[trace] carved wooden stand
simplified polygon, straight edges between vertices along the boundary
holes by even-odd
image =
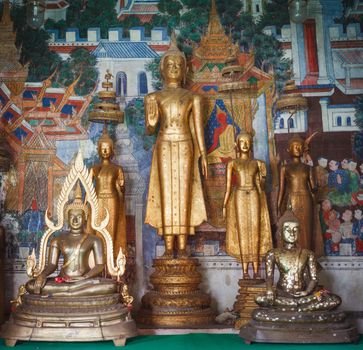
[[[257,306],[255,302],[255,296],[265,293],[266,287],[263,279],[256,280],[254,279],[248,280],[244,279],[240,279],[238,283],[240,287],[238,292],[237,299],[233,306],[233,310],[239,313],[239,317],[236,321],[234,327],[237,329],[241,328],[244,325],[251,321],[251,314]]]
[[[187,258],[185,259],[154,259],[154,266],[155,270],[150,277],[150,281],[153,285],[154,289],[146,293],[142,299],[142,307],[136,319],[140,323],[152,326],[173,328],[196,327],[212,323],[214,319],[214,315],[210,307],[210,295],[199,291],[198,287],[201,281],[201,274],[197,271],[198,259]]]

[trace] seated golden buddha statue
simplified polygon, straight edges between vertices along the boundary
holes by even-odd
[[[300,224],[298,220],[291,211],[286,211],[284,215],[280,220],[281,240],[282,238],[283,248],[276,248],[269,251],[266,256],[266,295],[258,296],[255,301],[258,305],[266,307],[274,306],[287,308],[291,310],[304,311],[327,310],[333,309],[341,304],[341,300],[339,296],[332,294],[321,286],[318,286],[317,269],[318,264],[314,253],[310,250],[302,248],[297,245],[300,231]],[[275,291],[273,285],[275,265],[278,269],[280,274]]]
[[[355,342],[359,340],[359,335],[357,329],[346,321],[346,316],[344,312],[336,309],[341,303],[340,297],[318,285],[318,263],[313,252],[298,245],[298,241],[300,230],[300,223],[289,209],[279,220],[279,228],[281,232],[282,247],[269,250],[266,256],[266,293],[256,297],[255,301],[260,307],[255,309],[252,313],[252,320],[241,328],[240,335],[247,343],[255,342],[278,343],[344,343]],[[279,272],[279,279],[274,287],[274,276],[275,266]]]
[[[130,308],[133,298],[128,295],[127,285],[121,282],[121,277],[125,271],[126,258],[121,248],[114,262],[112,237],[106,229],[109,219],[108,211],[104,220],[98,220],[99,205],[91,174],[85,166],[80,151],[62,187],[57,206],[57,224],[53,223],[46,212],[45,221],[48,228],[42,236],[39,247],[39,258],[37,262],[34,250],[27,260],[27,275],[32,278],[19,289],[19,297],[12,303],[16,308],[0,334],[5,340],[6,345],[13,346],[18,340],[45,341],[90,341],[113,340],[115,345],[124,345],[127,338],[137,335],[136,326],[130,315]],[[88,234],[85,229],[87,217],[89,217],[90,225],[97,234]],[[68,199],[75,185],[76,189],[73,202],[68,203]],[[82,199],[81,184],[85,193],[86,204]],[[68,225],[69,231],[62,231],[65,221]],[[60,267],[59,275],[51,276]],[[104,278],[100,276],[103,272],[110,277]],[[64,262],[59,266],[61,255]],[[52,237],[53,234],[60,231],[59,235]]]
[[[44,269],[36,278],[29,281],[26,285],[26,289],[29,293],[56,296],[84,296],[117,293],[117,286],[114,280],[96,277],[102,273],[105,265],[103,250],[103,243],[101,239],[95,235],[85,233],[84,228],[87,217],[87,207],[82,200],[82,194],[80,185],[78,184],[74,201],[66,207],[66,217],[70,231],[68,232],[62,232],[60,236],[54,238],[50,241],[48,260]],[[58,276],[54,278],[46,278],[57,270],[60,254],[65,259]],[[91,268],[89,265],[89,256],[93,253],[95,265]]]

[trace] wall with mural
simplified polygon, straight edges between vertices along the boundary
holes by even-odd
[[[320,221],[324,238],[326,256],[350,256],[363,255],[363,100],[363,36],[362,29],[363,1],[309,0],[307,20],[303,23],[290,22],[286,0],[255,1],[223,0],[183,1],[147,0],[111,1],[47,1],[46,22],[40,30],[26,28],[24,8],[18,2],[11,6],[3,2],[0,30],[0,131],[5,138],[11,157],[10,170],[0,174],[1,225],[6,229],[6,256],[11,267],[13,261],[25,259],[38,242],[43,232],[45,211],[52,215],[63,182],[78,150],[82,149],[86,164],[90,166],[97,162],[97,141],[102,131],[102,125],[89,122],[88,118],[107,69],[113,76],[117,102],[125,112],[125,123],[108,127],[115,142],[115,162],[122,166],[126,175],[126,199],[127,237],[130,251],[143,258],[142,266],[151,267],[153,257],[163,254],[163,245],[153,229],[143,223],[154,137],[145,135],[144,123],[143,96],[161,86],[158,65],[160,57],[169,47],[171,29],[176,31],[180,46],[188,57],[189,69],[186,86],[205,97],[205,136],[211,177],[203,183],[209,221],[201,225],[189,243],[191,252],[195,256],[225,256],[225,230],[222,215],[226,162],[235,157],[234,138],[242,129],[254,133],[254,155],[268,164],[267,190],[273,229],[277,223],[276,206],[279,166],[289,159],[286,151],[288,140],[296,133],[308,140],[308,150],[303,160],[314,168],[318,185],[316,200],[320,207]],[[307,98],[307,110],[281,111],[275,106],[284,93],[282,89],[290,78],[296,83],[293,92]],[[224,88],[231,78],[222,74],[231,57],[241,69],[235,80],[239,88],[229,92]]]

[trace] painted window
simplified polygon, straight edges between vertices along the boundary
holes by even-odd
[[[290,129],[295,128],[294,124],[294,120],[295,119],[291,118],[289,120],[289,127]]]
[[[346,120],[346,124],[347,126],[351,126],[352,125],[351,121],[351,117],[349,115]]]
[[[144,72],[140,72],[138,76],[139,96],[140,95],[144,95],[148,93],[147,78],[146,73]]]
[[[118,72],[116,78],[116,96],[127,96],[127,76],[125,72]]]
[[[338,116],[336,120],[336,125],[338,126],[342,126],[342,117],[340,116]]]
[[[284,119],[282,118],[280,118],[279,127],[280,129],[284,129]]]
[[[259,13],[260,11],[260,9],[259,4],[256,4],[256,13]]]

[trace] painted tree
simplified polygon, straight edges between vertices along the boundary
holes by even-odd
[[[263,14],[258,23],[258,28],[262,29],[267,26],[272,26],[272,25],[276,26],[278,32],[280,31],[282,26],[290,23],[289,13],[288,8],[288,4],[289,0],[269,0],[265,5],[263,10]]]
[[[59,68],[55,77],[54,85],[61,87],[67,87],[71,84],[78,78],[79,79],[75,87],[75,93],[79,95],[85,95],[90,93],[95,87],[96,81],[97,83],[98,73],[96,67],[97,60],[88,50],[81,48],[73,51],[68,59],[60,63]]]
[[[358,159],[363,160],[363,96],[358,96],[355,102],[355,110],[356,108],[355,117],[355,124],[359,127],[360,131],[354,136],[354,152]]]
[[[91,27],[99,27],[101,32],[101,38],[107,38],[108,34],[108,28],[121,25],[118,21],[115,7],[116,5],[116,0],[88,0],[85,9],[81,12],[79,21],[77,27],[79,27],[81,36],[87,36],[87,29]]]
[[[47,40],[49,39],[49,35],[44,29],[33,29],[28,27],[26,23],[26,8],[19,2],[14,2],[11,9],[11,18],[14,24],[14,29],[16,32],[16,46],[21,49],[20,56],[20,63],[24,65],[29,63],[29,71],[27,81],[41,81],[47,78],[54,70],[61,60],[59,55],[49,50]]]

